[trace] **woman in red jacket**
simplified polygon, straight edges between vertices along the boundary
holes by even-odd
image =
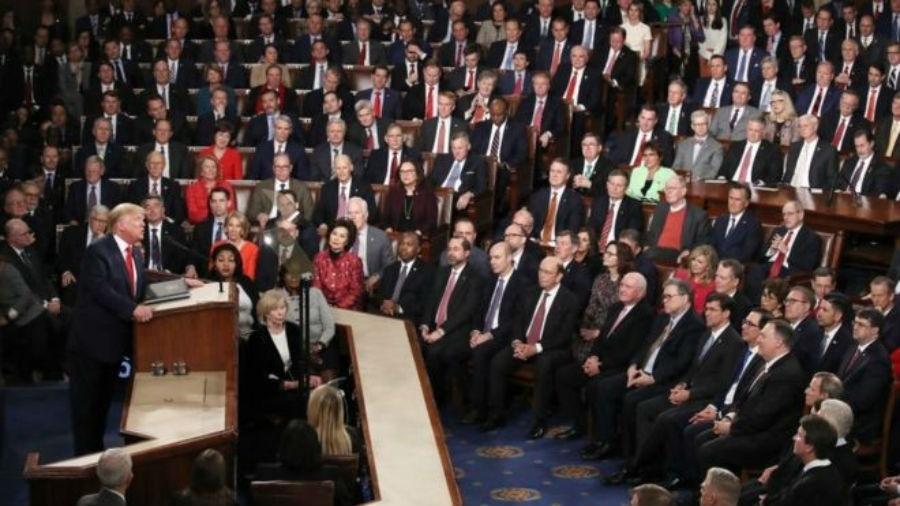
[[[189,222],[195,225],[205,221],[209,214],[208,203],[209,192],[218,187],[224,188],[229,192],[228,212],[236,210],[236,202],[235,193],[231,185],[221,177],[218,163],[214,157],[205,156],[198,159],[197,179],[186,188],[185,196]]]
[[[357,230],[353,223],[346,219],[338,219],[332,226],[328,235],[328,247],[317,254],[314,259],[314,275],[313,286],[321,290],[330,305],[345,309],[362,309],[364,288],[362,263],[356,253],[351,250],[357,236]]]
[[[259,255],[259,246],[251,241],[247,240],[250,230],[250,223],[243,213],[235,211],[229,214],[225,221],[225,231],[226,239],[213,244],[212,246],[213,250],[220,244],[227,242],[235,246],[240,253],[242,262],[243,272],[250,280],[255,280],[255,277]]]
[[[202,150],[198,153],[198,158],[211,157],[215,159],[218,163],[221,178],[227,180],[239,180],[243,179],[243,171],[242,158],[240,152],[235,148],[231,146],[233,125],[226,121],[221,120],[215,125],[214,144]]]

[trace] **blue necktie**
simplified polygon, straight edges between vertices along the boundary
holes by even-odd
[[[485,320],[484,325],[484,332],[489,332],[492,328],[492,324],[494,320],[500,304],[504,290],[504,282],[503,278],[498,278],[497,284],[495,288]]]
[[[736,80],[740,81],[744,81],[748,80],[743,76],[745,76],[747,60],[747,55],[745,51],[741,50],[740,53],[740,57],[736,76]]]

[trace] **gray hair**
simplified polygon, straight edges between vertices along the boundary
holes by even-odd
[[[127,483],[130,478],[132,470],[132,460],[130,455],[123,448],[114,448],[106,450],[102,453],[98,461],[96,473],[102,486],[108,488],[117,488]]]
[[[327,126],[330,126],[334,124],[338,125],[346,132],[347,127],[346,123],[343,119],[339,118],[330,118],[327,123]]]
[[[721,503],[725,505],[736,506],[740,497],[741,487],[740,480],[730,471],[726,469],[717,467],[712,467],[707,471],[706,480],[707,486],[713,488],[717,496],[721,499]]]
[[[691,121],[705,120],[708,125],[711,119],[709,115],[705,110],[699,109],[692,112],[690,117]]]
[[[368,204],[366,200],[360,197],[353,197],[348,200],[348,210],[351,205],[356,205],[360,206],[360,208],[364,216],[368,217],[369,213]]]
[[[286,123],[288,127],[292,129],[293,127],[293,123],[290,117],[290,116],[282,114],[282,115],[277,116],[274,120],[275,123]]]
[[[845,438],[852,428],[854,420],[854,415],[850,406],[845,402],[838,399],[830,398],[822,401],[820,406],[816,414],[824,418],[835,428],[838,438]]]
[[[104,214],[108,215],[110,211],[108,207],[99,203],[98,205],[94,206],[90,211],[89,216],[92,217],[99,215]]]
[[[373,111],[373,104],[368,100],[360,100],[355,104],[354,109],[357,114],[363,110],[368,109]]]

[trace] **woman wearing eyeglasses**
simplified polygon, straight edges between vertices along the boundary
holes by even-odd
[[[659,194],[664,188],[666,183],[675,173],[672,169],[661,166],[662,158],[660,147],[653,143],[649,143],[642,149],[641,165],[631,171],[627,195],[640,200],[650,201],[655,203],[659,201]]]
[[[792,100],[787,92],[781,90],[777,90],[772,93],[770,104],[771,110],[765,116],[765,121],[764,138],[769,141],[782,146],[789,146],[794,142],[799,139],[799,124],[797,121],[797,115]]]

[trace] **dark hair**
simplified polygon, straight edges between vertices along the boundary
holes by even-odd
[[[234,128],[232,124],[228,121],[224,119],[221,119],[215,123],[215,134],[222,133],[229,133],[233,137]]]
[[[233,277],[236,279],[243,276],[244,273],[242,259],[240,252],[237,247],[229,242],[223,242],[212,249],[210,256],[212,265],[210,269],[210,276],[215,282],[223,279],[216,269],[215,264],[215,260],[220,253],[227,251],[233,254],[235,261],[235,271]]]
[[[861,127],[856,130],[853,134],[853,138],[854,140],[860,137],[864,137],[868,143],[874,142],[874,136],[872,132],[867,128]]]
[[[821,459],[828,458],[833,450],[837,442],[837,432],[833,425],[820,415],[805,415],[800,422],[800,427],[805,431],[804,443],[812,446],[815,453],[816,458]]]
[[[228,201],[231,197],[231,192],[227,188],[220,186],[215,186],[210,192],[207,201],[210,202],[214,193],[224,193]]]
[[[777,299],[780,306],[783,306],[785,300],[789,291],[789,286],[786,280],[781,278],[769,278],[762,282],[762,288],[761,293],[769,293]]]
[[[836,274],[835,270],[829,267],[817,267],[813,272],[813,278],[818,277],[830,277],[834,282],[836,279]]]
[[[343,227],[347,230],[348,234],[347,242],[344,247],[344,251],[349,251],[356,241],[358,232],[356,227],[352,221],[346,218],[339,218],[333,222],[328,231],[329,236],[335,229]]]
[[[769,321],[773,319],[772,314],[759,306],[755,306],[748,311],[748,315],[751,313],[757,313],[760,317],[760,321],[758,327],[761,328],[765,326]]]
[[[853,312],[852,305],[848,297],[842,293],[838,292],[830,292],[823,297],[824,300],[828,302],[838,311],[842,314],[842,322],[849,322],[853,317]]]
[[[288,423],[281,437],[278,453],[279,460],[283,466],[293,471],[308,472],[320,469],[322,465],[322,453],[316,430],[303,420],[295,419]]]
[[[885,318],[881,312],[873,308],[869,307],[861,310],[857,313],[856,317],[866,320],[872,327],[876,327],[880,331],[884,328]]]
[[[194,461],[191,472],[190,489],[193,493],[203,495],[209,495],[221,492],[226,489],[225,480],[226,469],[225,462],[223,455],[214,449],[206,449],[197,456]]]
[[[616,248],[617,262],[617,267],[620,278],[636,269],[634,254],[631,248],[626,243],[619,241],[614,241],[607,245],[606,248],[613,244]]]
[[[728,258],[719,261],[718,265],[725,268],[729,269],[739,282],[742,281],[745,273],[744,267],[742,263],[734,259]]]
[[[786,348],[790,349],[793,347],[794,337],[794,331],[790,324],[785,319],[772,319],[766,323],[773,325],[776,334],[782,341]]]
[[[707,297],[705,303],[716,302],[718,303],[722,311],[727,311],[730,313],[734,313],[735,304],[734,299],[728,295],[716,292],[711,292]]]

